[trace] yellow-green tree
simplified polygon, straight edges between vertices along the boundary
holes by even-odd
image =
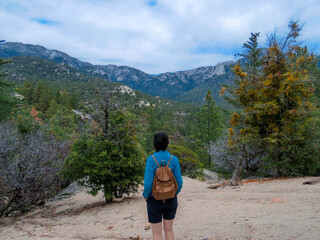
[[[257,44],[257,38],[259,34],[253,34],[247,44],[243,45],[246,51],[243,55],[246,65],[242,68],[239,64],[234,67],[234,72],[237,78],[236,85],[232,92],[236,102],[240,104],[243,110],[241,114],[234,113],[231,120],[233,126],[240,124],[239,132],[233,129],[229,129],[229,145],[235,148],[239,144],[254,139],[256,144],[264,148],[268,156],[266,160],[268,168],[275,176],[312,173],[316,163],[317,157],[311,164],[310,154],[314,154],[306,146],[313,137],[309,130],[316,127],[311,115],[315,107],[312,101],[313,89],[312,77],[310,73],[314,63],[313,55],[309,53],[306,47],[302,47],[297,44],[297,38],[300,34],[301,28],[297,22],[292,21],[289,25],[290,30],[285,39],[278,39],[276,34],[269,36],[267,49],[258,49]],[[241,172],[233,179],[239,179]]]

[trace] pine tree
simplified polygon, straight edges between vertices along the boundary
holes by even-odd
[[[29,81],[25,81],[21,87],[19,89],[20,93],[24,96],[27,103],[31,104],[33,103],[34,91],[34,87]]]
[[[0,74],[0,122],[6,119],[11,113],[12,109],[14,105],[14,101],[12,97],[11,97],[9,93],[10,91],[10,84],[9,84],[3,80],[3,77],[6,75],[4,74]],[[2,59],[0,59],[0,67],[8,62]]]
[[[220,136],[222,132],[223,128],[222,118],[221,113],[219,108],[215,103],[211,95],[210,89],[207,93],[206,98],[205,97],[206,103],[201,109],[198,115],[199,120],[198,125],[198,137],[201,141],[204,148],[205,150],[205,146],[209,146],[211,141],[216,141]],[[211,158],[209,154],[205,154],[208,156],[208,165],[210,169],[211,163]]]
[[[33,92],[33,104],[34,102],[37,108],[40,112],[44,113],[48,110],[50,103],[51,99],[53,98],[52,93],[48,85],[46,85],[43,81],[39,81],[36,86]]]

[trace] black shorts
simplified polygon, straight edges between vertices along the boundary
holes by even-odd
[[[171,220],[175,218],[177,207],[178,207],[177,196],[173,197],[175,198],[165,200],[165,202],[162,201],[164,200],[156,200],[153,196],[149,196],[147,200],[148,221],[151,223],[157,223],[162,222],[162,218],[166,220]]]

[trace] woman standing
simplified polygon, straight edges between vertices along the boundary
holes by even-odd
[[[178,205],[177,196],[180,191],[182,187],[183,182],[179,162],[177,157],[173,156],[166,150],[169,143],[168,135],[164,132],[158,132],[154,134],[153,142],[156,152],[148,157],[145,170],[144,181],[144,189],[143,196],[147,202],[148,220],[152,225],[153,240],[162,240],[162,218],[163,220],[163,226],[165,233],[165,240],[174,240],[175,238],[173,230],[173,223]],[[161,164],[160,162],[164,160],[167,165],[170,160],[169,166],[176,180],[178,187],[177,192],[174,198],[168,199],[164,201],[155,199],[152,194],[152,190],[155,173],[158,167],[156,160]]]

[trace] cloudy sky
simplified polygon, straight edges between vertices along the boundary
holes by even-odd
[[[157,73],[191,69],[201,66],[214,65],[221,62],[235,59],[234,55],[241,51],[242,45],[248,38],[251,32],[260,32],[262,46],[267,34],[273,32],[276,27],[281,35],[287,32],[287,25],[290,19],[298,20],[304,24],[303,34],[301,38],[308,47],[316,53],[320,53],[320,0],[255,0],[251,1],[247,0],[0,0],[0,40],[37,44],[50,49],[57,49],[81,60],[96,64],[108,64],[125,65],[137,68],[148,73]]]

